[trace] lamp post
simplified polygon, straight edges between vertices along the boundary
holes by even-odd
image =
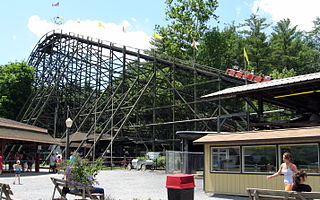
[[[73,123],[72,119],[70,118],[68,118],[65,123],[66,123],[66,144],[65,155],[65,159],[68,159],[69,157],[69,143],[70,145],[69,136],[69,128],[71,128]]]

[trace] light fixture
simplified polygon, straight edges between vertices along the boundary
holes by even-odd
[[[67,129],[66,130],[66,144],[65,155],[65,159],[68,159],[69,157],[70,139],[69,141],[69,130],[72,126],[73,122],[71,118],[69,118],[65,121]]]
[[[73,123],[72,119],[70,118],[68,118],[65,123],[66,123],[66,127],[68,128],[71,128]]]

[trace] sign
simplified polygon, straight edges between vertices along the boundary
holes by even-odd
[[[149,158],[150,159],[156,159],[160,157],[160,152],[148,152],[147,155]]]

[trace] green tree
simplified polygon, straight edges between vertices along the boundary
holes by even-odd
[[[320,50],[320,17],[317,17],[316,20],[313,21],[314,25],[312,30],[308,33],[311,41],[314,46],[317,50]]]
[[[293,69],[298,72],[301,68],[303,63],[300,54],[303,48],[302,33],[297,31],[297,26],[292,27],[291,23],[289,19],[284,19],[279,21],[274,28],[274,32],[272,33],[271,40],[271,48],[272,52],[271,53],[270,62],[274,68],[274,69],[281,70],[284,68],[289,69]]]
[[[231,24],[225,28],[221,33],[218,28],[215,28],[205,34],[204,38],[201,42],[202,47],[199,51],[199,56],[197,57],[201,60],[197,61],[203,64],[208,65],[217,68],[225,70],[227,68],[229,68],[233,65],[239,65],[243,63],[243,39],[237,32],[235,25]]]
[[[313,21],[314,25],[313,29],[309,32],[307,33],[306,38],[307,42],[307,46],[309,51],[305,51],[306,47],[303,49],[301,54],[306,57],[306,61],[308,61],[308,69],[307,73],[318,72],[320,71],[320,18],[318,17]]]
[[[269,52],[269,44],[267,40],[267,36],[263,31],[271,25],[267,23],[266,22],[266,18],[262,18],[257,14],[251,14],[249,18],[245,20],[244,24],[240,25],[240,27],[244,29],[244,30],[240,32],[244,35],[245,39],[245,47],[247,52],[249,56],[250,64],[249,68],[254,70],[258,73],[266,73],[267,63],[267,59]]]
[[[32,90],[32,84],[35,79],[35,70],[24,62],[19,62],[17,63],[11,63],[6,65],[0,66],[0,98],[2,103],[0,105],[0,116],[8,118],[15,119],[19,113],[19,112]]]
[[[218,5],[217,0],[166,0],[165,2],[167,6],[166,19],[169,23],[166,27],[155,26],[155,30],[162,38],[156,38],[151,42],[155,46],[159,53],[163,53],[171,56],[185,59],[189,59],[193,55],[192,46],[192,40],[200,41],[203,36],[208,29],[207,22],[212,19],[217,19],[217,17],[214,13]]]
[[[289,69],[289,70],[285,67],[281,70],[275,69],[271,72],[271,76],[274,78],[280,79],[290,77],[296,76],[296,72],[292,69]]]

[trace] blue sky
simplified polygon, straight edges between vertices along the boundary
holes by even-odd
[[[26,60],[31,52],[34,46],[43,34],[50,30],[59,28],[85,35],[139,48],[148,48],[148,42],[152,36],[155,24],[165,25],[165,5],[164,0],[93,0],[89,1],[81,0],[31,0],[27,1],[15,0],[8,0],[6,1],[1,1],[0,14],[0,23],[1,27],[0,36],[0,65],[10,62]],[[258,8],[261,15],[268,18],[269,22],[273,22],[281,19],[287,17],[300,26],[305,30],[310,28],[310,23],[318,14],[317,8],[320,7],[319,0],[304,0],[302,4],[300,0],[218,0],[219,6],[216,13],[219,17],[220,24],[215,21],[210,21],[210,26],[223,26],[234,21],[238,23],[249,17],[252,11]],[[64,17],[64,24],[60,26],[53,23],[53,18],[57,16]],[[59,7],[52,7],[52,3],[60,3]]]

